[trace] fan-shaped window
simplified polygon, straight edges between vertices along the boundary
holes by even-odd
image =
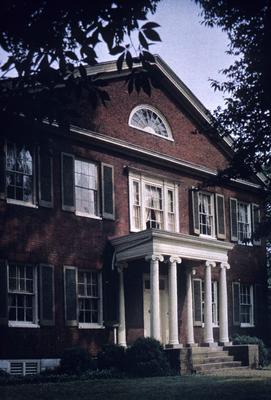
[[[150,106],[146,105],[140,105],[133,109],[130,115],[129,121],[129,125],[134,128],[141,130],[148,133],[162,137],[169,140],[173,140],[171,130],[167,122],[160,112],[154,108]]]

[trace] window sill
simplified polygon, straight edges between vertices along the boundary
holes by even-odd
[[[40,328],[40,326],[38,324],[25,322],[13,321],[9,321],[8,324],[9,327],[16,328]]]
[[[200,234],[199,237],[205,239],[215,240],[218,239],[214,236],[202,234]]]
[[[105,329],[104,325],[97,323],[79,323],[78,328],[81,329]]]
[[[246,323],[241,323],[240,326],[242,328],[253,328],[256,326],[254,324]]]
[[[78,211],[75,211],[75,215],[77,216],[93,219],[102,220],[102,218],[98,216],[82,212]]]
[[[11,199],[7,198],[7,200],[6,200],[8,204],[11,204],[23,206],[31,208],[33,208],[37,209],[38,207],[38,206],[32,203],[26,202],[19,200]]]

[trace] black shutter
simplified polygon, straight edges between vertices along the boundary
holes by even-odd
[[[260,209],[259,205],[255,204],[252,204],[252,234],[254,234],[257,230],[260,223]],[[261,240],[257,238],[253,239],[253,244],[256,245],[260,246],[261,244]]]
[[[54,269],[53,265],[44,264],[40,264],[39,269],[40,267],[40,282],[39,280],[40,288],[40,324],[46,326],[53,326],[55,323],[55,311],[54,288]]]
[[[74,211],[75,209],[75,204],[74,181],[74,156],[70,154],[64,153],[61,154],[62,178],[62,209],[66,211]]]
[[[53,208],[53,160],[51,155],[48,150],[44,151],[43,149],[39,149],[39,204],[44,207]]]
[[[267,304],[267,300],[266,295],[265,286],[261,284],[255,284],[255,289],[254,294],[255,292],[254,305],[254,320],[257,327],[261,327],[265,322],[266,321],[266,317],[267,307],[264,306]]]
[[[6,196],[6,163],[5,146],[5,142],[3,138],[0,138],[0,199],[4,199]]]
[[[233,302],[233,325],[238,326],[240,326],[240,283],[238,282],[233,282],[232,284]]]
[[[198,235],[200,234],[199,215],[199,194],[197,190],[191,190],[192,201],[192,205],[193,223],[193,229],[194,233]]]
[[[115,217],[114,202],[114,170],[113,166],[106,164],[102,164],[102,213],[103,217],[109,219],[114,219]]]
[[[226,235],[225,216],[225,207],[224,196],[220,194],[216,194],[216,218],[217,234],[217,238],[220,239],[226,239]]]
[[[199,279],[194,279],[193,282],[193,291],[194,319],[194,325],[202,326],[202,281]]]
[[[237,240],[238,242],[238,226],[237,211],[238,213],[237,206],[237,199],[231,198],[230,199],[230,211],[231,229],[231,240],[236,242]]]
[[[65,296],[65,318],[67,326],[78,326],[77,305],[77,269],[74,267],[64,266],[64,274]]]
[[[7,325],[8,323],[8,301],[7,282],[7,264],[5,260],[0,260],[0,325]]]

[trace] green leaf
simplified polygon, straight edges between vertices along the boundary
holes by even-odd
[[[66,51],[65,54],[65,56],[69,58],[74,61],[78,61],[78,58],[75,52],[71,51]]]
[[[10,67],[14,62],[14,57],[12,56],[10,56],[6,62],[6,63],[1,66],[1,70],[4,71],[8,70]]]
[[[148,50],[149,46],[147,41],[145,37],[141,31],[139,31],[139,41],[140,43],[143,47],[144,48]]]
[[[148,22],[142,26],[141,29],[151,29],[160,27],[161,26],[157,23],[153,22]]]
[[[117,46],[115,47],[110,50],[110,54],[112,55],[116,55],[123,52],[125,49],[123,46]]]
[[[154,30],[150,29],[146,29],[145,31],[144,29],[144,33],[147,38],[153,41],[161,41],[161,39],[158,33]]]
[[[131,54],[129,50],[128,52],[127,50],[125,60],[130,70],[131,68],[132,70],[133,64],[133,59]]]
[[[155,58],[154,55],[149,52],[145,51],[143,51],[143,54],[142,52],[145,61],[150,62],[155,62]]]
[[[123,64],[125,55],[124,53],[122,54],[121,54],[117,61],[117,67],[118,71],[121,71],[122,69]]]

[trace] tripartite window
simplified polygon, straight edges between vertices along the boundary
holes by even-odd
[[[37,315],[36,311],[37,305],[37,285],[36,270],[33,265],[11,263],[8,267],[8,316],[10,325],[23,324],[33,324],[37,323]]]
[[[169,126],[164,116],[157,110],[153,107],[148,105],[141,105],[133,109],[130,115],[129,120],[129,124],[130,126],[145,132],[171,140],[172,140],[172,134]]]
[[[177,194],[178,192],[176,184],[131,174],[129,182],[130,190],[130,223],[132,231],[136,231],[153,228],[157,229],[166,230],[174,232],[178,232],[178,219],[177,215],[178,211],[177,202]]]
[[[98,216],[98,174],[97,165],[89,162],[75,159],[75,188],[76,210],[77,212],[94,216]]]
[[[200,191],[198,195],[199,197],[199,218],[200,234],[209,236],[213,236],[215,235],[214,228],[214,204],[213,195],[208,193],[201,192]]]
[[[86,324],[99,323],[99,304],[100,300],[99,295],[99,282],[98,273],[95,271],[78,271],[78,291],[79,313],[79,323]]]
[[[238,237],[238,241],[241,243],[251,239],[251,226],[250,209],[250,205],[246,203],[240,202],[237,203],[237,207]]]
[[[7,198],[20,201],[27,203],[34,203],[34,193],[33,186],[34,182],[33,171],[33,156],[31,148],[29,146],[16,144],[15,143],[7,142],[6,153],[6,190]]]

